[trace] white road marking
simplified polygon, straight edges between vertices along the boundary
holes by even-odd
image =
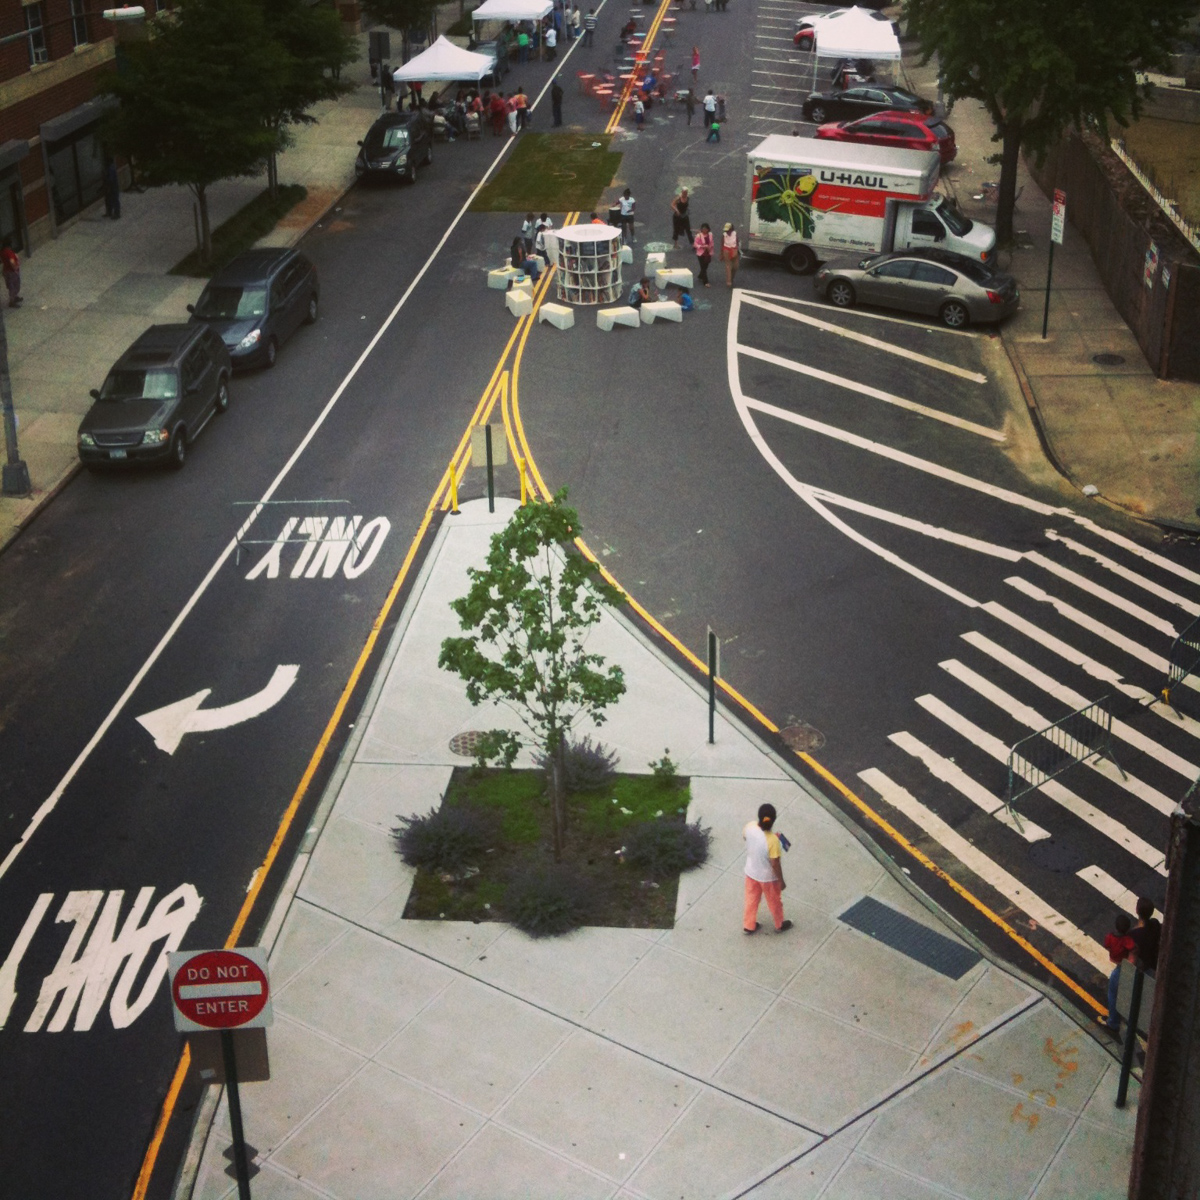
[[[970,370],[959,366],[847,328],[839,324],[806,315],[748,295],[744,302],[755,307],[885,352],[975,383],[985,384],[989,381],[986,374]]]
[[[1078,523],[1097,536],[1112,543],[1166,571],[1197,585],[1200,585],[1200,573],[1195,572],[1139,544],[1128,538],[1098,524],[1089,518],[1077,517]]]
[[[1048,572],[1118,609],[1172,640],[1176,635],[1176,628],[1171,622],[1152,613],[1123,596],[1111,591],[1095,581],[1056,562],[1037,551],[1032,551],[1025,554],[1026,561],[1036,564]]]
[[[1019,677],[1033,684],[1074,710],[1080,709],[1090,702],[1085,696],[1053,679],[1025,660],[1005,649],[982,634],[972,631],[961,635],[965,641],[1010,669]],[[1113,733],[1126,743],[1149,755],[1190,782],[1200,775],[1200,766],[1190,762],[1121,720],[1114,718],[1112,724]]]
[[[353,364],[239,529],[229,541],[81,750],[56,786],[31,817],[20,837],[0,863],[0,879],[5,875],[43,821],[55,808],[68,787],[168,646],[226,563],[235,553],[239,542],[263,511],[265,503],[273,497],[395,320],[446,245],[450,237],[505,154],[510,150],[516,139],[510,135],[401,296]]]
[[[888,315],[856,307],[845,310],[837,310],[840,317],[895,324],[903,326],[914,334],[934,336],[946,336],[979,340],[983,335],[971,330],[953,329],[943,325],[925,325],[915,323],[910,319]],[[778,303],[817,309],[827,313],[835,311],[826,301],[808,300],[748,289],[739,289],[750,303],[755,298]],[[801,124],[813,124],[802,120]]]
[[[955,763],[938,754],[918,739],[907,732],[902,731],[889,736],[889,740],[913,757],[922,762],[934,777],[949,785],[985,813],[995,818],[1031,843],[1051,837],[1048,832],[1029,820],[1011,811],[1001,798],[997,797],[972,778]]]
[[[1007,439],[1003,432],[870,386],[845,377],[833,374],[781,356],[739,343],[738,350],[746,355],[801,374],[827,382],[967,431],[994,441],[1002,442]]]
[[[1050,727],[1053,722],[1033,708],[1020,702],[1013,696],[959,661],[951,659],[938,664],[950,675],[993,704],[1018,723],[1026,726],[1031,732],[1038,733]],[[1084,765],[1161,813],[1169,816],[1176,806],[1176,802],[1155,788],[1128,772],[1123,773],[1108,759],[1099,756],[1089,758]]]
[[[1120,910],[1131,915],[1135,912],[1138,896],[1097,866],[1092,865],[1076,871],[1076,876],[1096,889]]]
[[[793,102],[769,100],[752,97],[750,101],[751,104],[770,107],[787,107],[798,111],[802,111],[804,105]],[[759,114],[754,114],[755,119]],[[761,85],[751,85],[754,86],[763,86]]]
[[[907,791],[875,768],[859,772],[859,777],[887,801],[961,862],[977,876],[1098,970],[1107,975],[1111,966],[1107,953],[1100,944],[1079,929],[1008,872],[972,845]]]
[[[757,69],[752,69],[751,73],[769,76],[773,78],[786,78],[797,79],[806,78],[805,74],[792,72],[774,71],[769,71]],[[756,84],[753,86],[766,86]],[[793,65],[791,64],[780,64],[783,65]]]
[[[1180,595],[1156,584],[1144,576],[1120,564],[1114,560],[1083,544],[1052,529],[1045,530],[1047,537],[1082,557],[1090,559],[1111,573],[1134,584],[1153,595],[1180,608],[1192,616],[1200,616],[1200,604],[1187,599]]]
[[[1154,869],[1165,875],[1163,853],[1056,781],[1052,780],[1040,784],[1040,792]],[[967,719],[933,695],[928,694],[915,699],[918,704],[969,741],[998,761],[1007,764],[1010,750],[1005,744]],[[1018,756],[1013,763],[1014,772],[1028,781],[1035,773],[1030,764]]]

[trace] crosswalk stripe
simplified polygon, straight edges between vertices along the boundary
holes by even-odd
[[[1036,734],[1051,726],[1052,722],[1032,707],[1023,704],[1014,697],[957,660],[948,660],[938,664],[947,672]],[[1104,757],[1091,757],[1083,764],[1165,815],[1169,815],[1176,806],[1176,802],[1157,789],[1118,767]]]
[[[859,772],[859,777],[887,801],[983,880],[1096,969],[1107,975],[1111,968],[1107,953],[1101,945],[1073,924],[1003,868],[972,845],[907,791],[877,769],[872,768]]]
[[[941,756],[909,733],[901,731],[890,735],[888,739],[900,748],[923,763],[933,776],[952,787],[987,814],[995,818],[1031,843],[1051,837],[1047,831],[1011,810],[1003,801],[974,780],[955,763]]]
[[[1096,536],[1121,547],[1128,552],[1153,564],[1166,572],[1171,573],[1196,585],[1200,585],[1200,574],[1154,552],[1134,541],[1085,517],[1075,516],[1077,522]]]
[[[1165,875],[1163,852],[1150,845],[1122,824],[1101,811],[1055,780],[1047,780],[1038,787],[1041,793],[1152,868]],[[967,719],[932,694],[917,697],[916,702],[937,718],[998,761],[1007,764],[1009,751],[1005,744]],[[1018,756],[1013,763],[1014,771],[1027,780],[1035,774],[1034,768]]]
[[[1096,889],[1120,910],[1132,915],[1136,909],[1137,895],[1125,887],[1099,867],[1092,865],[1076,871],[1076,876]]]
[[[1052,529],[1046,529],[1046,537],[1080,556],[1090,559],[1111,573],[1136,585],[1153,595],[1180,608],[1191,616],[1200,616],[1200,603],[1190,601],[1093,549]]]
[[[1152,613],[1122,596],[1104,587],[1095,581],[1056,562],[1037,551],[1025,554],[1025,559],[1061,579],[1074,585],[1089,595],[1102,600],[1172,640],[1176,635],[1175,625],[1169,621]]]
[[[1090,702],[1083,695],[1058,682],[1018,656],[1010,652],[982,634],[972,631],[962,635],[964,640],[1075,711]],[[1113,718],[1112,731],[1123,741],[1151,756],[1191,782],[1200,774],[1200,766],[1190,762],[1121,720]]]

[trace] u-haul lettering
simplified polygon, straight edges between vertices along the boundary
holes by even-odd
[[[887,185],[882,176],[857,174],[851,172],[822,169],[818,171],[818,180],[822,183],[831,183],[844,186],[880,189],[885,189]]]

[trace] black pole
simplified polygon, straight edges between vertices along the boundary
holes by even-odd
[[[2,407],[4,435],[6,446],[6,460],[2,470],[2,491],[5,496],[27,496],[31,490],[31,480],[28,466],[19,455],[17,427],[9,369],[7,339],[3,318],[0,314],[0,407]]]
[[[1144,981],[1144,972],[1139,966],[1135,972],[1132,988],[1130,1007],[1115,1106],[1121,1110],[1125,1107],[1129,1081],[1136,1045],[1138,1024]]]
[[[717,673],[717,635],[710,629],[708,633],[708,669],[709,673],[708,686],[708,744],[715,744],[716,677]]]
[[[221,1030],[221,1038],[233,1142],[233,1157],[238,1187],[239,1200],[251,1200],[248,1165],[238,1086],[236,1062],[232,1030]]]
[[[492,432],[491,425],[487,424],[484,428],[485,436],[487,480],[489,513],[494,513],[494,484],[493,461]]]
[[[1053,265],[1054,250],[1055,242],[1051,240],[1049,248],[1048,266],[1042,332],[1042,340],[1047,338],[1050,301],[1051,282]]]

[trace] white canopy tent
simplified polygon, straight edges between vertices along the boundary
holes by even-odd
[[[397,83],[408,82],[451,81],[480,80],[492,70],[491,56],[465,50],[449,41],[445,36],[441,36],[427,49],[393,72],[393,78]]]
[[[880,18],[873,11],[859,7],[851,7],[813,22],[815,41],[813,56],[813,90],[817,90],[818,63],[821,59],[839,61],[843,59],[900,62],[902,55],[899,41],[892,23]]]
[[[472,21],[477,22],[487,20],[514,21],[529,20],[540,20],[553,11],[553,0],[484,0],[484,2],[472,12]]]

